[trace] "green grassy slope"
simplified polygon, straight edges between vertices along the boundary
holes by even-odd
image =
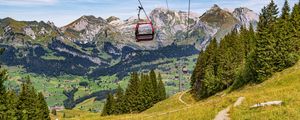
[[[217,113],[228,106],[233,104],[237,99],[237,98],[242,96],[246,98],[244,102],[238,107],[231,109],[230,113],[230,118],[234,120],[247,119],[265,120],[266,119],[278,120],[287,119],[300,119],[300,61],[293,67],[285,70],[281,72],[276,74],[265,82],[258,85],[249,85],[239,90],[229,93],[223,92],[211,97],[207,99],[196,102],[192,99],[190,94],[185,94],[182,99],[191,106],[187,106],[179,101],[178,99],[181,93],[176,94],[168,99],[157,104],[155,106],[144,112],[139,114],[132,114],[116,116],[101,117],[100,113],[96,113],[82,112],[78,110],[64,111],[58,113],[58,118],[61,118],[63,113],[68,114],[72,119],[79,120],[118,120],[122,119],[127,120],[149,120],[153,119],[160,120],[202,120],[213,119]],[[281,100],[285,103],[281,106],[272,106],[254,109],[250,109],[250,106],[259,103],[271,101],[275,101],[276,100]],[[53,116],[52,116],[53,119],[57,117]],[[81,113],[80,115],[77,113]]]

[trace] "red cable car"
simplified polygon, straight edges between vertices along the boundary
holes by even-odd
[[[188,72],[188,70],[185,65],[182,70],[184,74],[187,74]]]
[[[135,30],[135,34],[136,40],[137,42],[144,41],[150,41],[154,39],[155,29],[154,31],[153,23],[151,21],[143,8],[144,7],[139,6],[138,19],[139,21],[136,26]],[[140,14],[141,10],[143,10],[147,18],[147,21],[144,21],[140,19]]]
[[[152,22],[138,22],[136,26],[135,34],[137,42],[144,41],[150,41],[154,39],[154,28]]]

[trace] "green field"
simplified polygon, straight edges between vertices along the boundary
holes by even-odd
[[[20,90],[19,86],[21,83],[23,78],[27,77],[25,76],[30,76],[31,80],[33,83],[36,90],[43,93],[49,106],[59,105],[63,105],[63,101],[68,98],[63,94],[64,89],[65,90],[67,91],[72,89],[72,85],[79,89],[77,90],[79,91],[74,94],[74,99],[76,99],[92,93],[97,91],[113,89],[117,87],[117,83],[112,82],[117,79],[115,76],[111,76],[107,77],[108,76],[101,77],[97,80],[91,80],[85,77],[79,76],[72,76],[68,75],[56,77],[49,77],[26,72],[21,66],[13,67],[11,67],[3,66],[9,70],[9,81],[5,84],[10,87],[8,88],[13,88],[17,90]],[[79,86],[79,83],[84,81],[88,82],[89,86],[87,87]],[[124,88],[127,83],[126,78],[124,81],[120,82],[120,83]],[[100,82],[101,80],[101,84],[97,84]]]
[[[19,86],[22,82],[22,79],[26,77],[26,76],[30,76],[31,80],[33,83],[36,90],[43,93],[49,106],[56,106],[54,105],[63,106],[63,101],[68,98],[63,94],[63,91],[68,91],[72,90],[72,85],[79,89],[74,95],[74,100],[84,96],[91,94],[91,93],[103,90],[107,90],[116,88],[118,84],[125,90],[130,77],[126,77],[122,80],[118,80],[117,75],[107,76],[102,76],[97,79],[93,80],[88,78],[84,76],[64,75],[65,76],[52,77],[31,73],[27,73],[25,69],[21,66],[4,66],[8,71],[10,79],[6,84],[9,88],[13,88],[18,91],[20,89]],[[169,63],[158,66],[160,68],[168,68],[170,72],[163,71],[158,69],[157,72],[162,73],[163,80],[166,86],[166,89],[168,96],[172,96],[174,94],[178,92],[178,79],[175,79],[175,77],[182,68],[174,68],[179,62],[175,59],[162,59],[148,63],[143,63],[132,67],[140,67],[146,65],[159,64],[165,61],[170,61]],[[88,111],[101,112],[104,101],[96,101],[94,102],[87,102],[84,104],[80,104],[75,107],[81,110]],[[197,59],[197,55],[187,57],[187,60],[183,62],[187,67],[189,71],[192,71],[195,64],[194,60]],[[184,89],[189,89],[189,80],[190,74],[184,74],[180,76],[183,81],[184,79]],[[50,60],[63,60],[63,57],[56,56],[52,54],[42,56],[43,59]],[[79,86],[79,82],[88,82],[88,87]],[[119,81],[117,84],[115,81]]]

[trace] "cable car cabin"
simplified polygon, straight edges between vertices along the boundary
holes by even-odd
[[[183,73],[186,74],[188,73],[188,69],[184,66],[182,70]]]
[[[136,36],[136,40],[137,42],[144,41],[150,41],[154,39],[154,28],[152,22],[139,22],[138,24],[137,22],[135,34]]]

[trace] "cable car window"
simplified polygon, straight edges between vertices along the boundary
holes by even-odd
[[[138,28],[138,34],[152,34],[152,25],[150,24],[140,24]]]

